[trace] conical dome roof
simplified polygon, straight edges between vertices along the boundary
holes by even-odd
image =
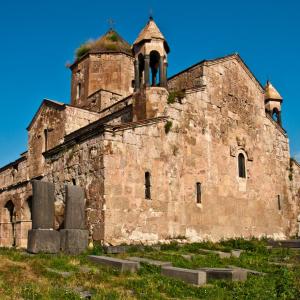
[[[122,38],[115,30],[110,29],[107,33],[100,37],[98,40],[89,42],[86,43],[79,48],[77,49],[76,53],[77,59],[79,59],[88,53],[119,52],[125,53],[129,55],[132,55],[131,47],[129,43]]]
[[[134,45],[140,44],[140,43],[144,41],[148,41],[152,39],[160,39],[164,41],[166,51],[169,52],[170,50],[165,38],[154,21],[153,18],[150,18],[148,22],[144,28],[140,33],[137,38],[133,44]]]
[[[281,100],[279,101],[283,100],[283,99],[279,93],[271,83],[270,81],[267,81],[267,83],[265,87],[265,100]]]

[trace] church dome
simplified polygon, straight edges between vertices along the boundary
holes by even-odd
[[[267,81],[267,83],[265,87],[265,100],[278,100],[282,101],[283,99],[279,93],[271,83],[270,81]]]
[[[110,29],[107,33],[100,37],[98,40],[89,42],[86,43],[76,50],[76,59],[78,60],[88,53],[108,53],[106,52],[124,53],[130,55],[132,55],[131,47],[129,43],[122,38],[115,30]]]

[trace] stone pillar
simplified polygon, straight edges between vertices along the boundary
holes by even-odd
[[[59,232],[53,229],[54,223],[54,185],[51,183],[34,180],[32,181],[33,191],[32,214],[32,229],[28,233],[28,239],[27,250],[32,253],[37,253],[41,252],[50,253],[55,253],[59,252],[60,248],[60,237]]]
[[[160,81],[160,85],[161,87],[165,87],[165,71],[164,58],[162,57],[160,57],[159,67]]]
[[[149,80],[150,66],[150,57],[149,55],[145,55],[144,61],[145,63],[144,78],[145,82],[145,86],[148,87],[150,86]]]
[[[278,120],[277,120],[279,125],[282,126],[281,113],[281,111],[278,111]]]
[[[167,87],[167,73],[168,63],[166,62],[164,62],[164,87]]]
[[[85,210],[84,191],[81,187],[70,185],[65,186],[66,194],[65,221],[65,229],[60,231],[61,239],[61,250],[67,253],[73,254],[77,254],[84,251],[88,245],[88,238],[89,234],[87,229],[86,231],[85,220]]]
[[[140,81],[139,66],[139,61],[137,60],[135,60],[135,91],[139,89],[140,89]]]

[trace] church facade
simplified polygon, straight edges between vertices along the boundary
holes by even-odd
[[[81,186],[85,190],[87,227],[90,240],[114,245],[125,243],[155,243],[181,237],[190,241],[213,240],[235,237],[267,237],[283,239],[297,234],[297,219],[300,212],[300,164],[290,157],[288,136],[282,125],[281,107],[283,99],[269,81],[264,88],[237,53],[212,60],[204,60],[171,77],[167,77],[169,45],[152,18],[151,18],[131,47],[116,31],[110,30],[98,40],[82,46],[77,52],[77,58],[70,68],[72,73],[71,94],[71,105],[45,99],[28,126],[28,150],[15,161],[0,169],[0,246],[26,247],[28,231],[31,227],[32,179],[55,183],[55,205],[54,228],[59,230],[64,228],[64,185],[69,184]]]

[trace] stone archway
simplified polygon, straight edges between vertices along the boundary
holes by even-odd
[[[16,222],[16,211],[15,206],[12,200],[8,200],[5,204],[4,207],[1,208],[0,213],[0,245],[6,247],[12,247],[16,245],[16,230],[15,226]]]

